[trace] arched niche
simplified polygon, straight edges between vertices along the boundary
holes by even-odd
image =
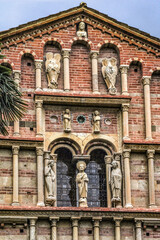
[[[6,62],[2,62],[1,65],[2,66],[6,67],[10,69],[12,72],[12,65],[11,67],[10,63]]]
[[[33,89],[34,91],[35,87],[35,68],[34,59],[32,55],[28,53],[26,53],[22,56],[21,61],[21,77],[20,86],[23,90],[23,88],[28,89]]]
[[[54,54],[56,54],[57,53],[61,55],[61,61],[60,72],[58,78],[58,85],[57,89],[63,89],[63,65],[62,61],[61,46],[58,42],[52,41],[48,41],[44,46],[44,54],[43,59],[44,59],[43,63],[42,72],[42,88],[48,88],[48,81],[46,71],[45,65],[46,57],[46,53],[51,52]]]
[[[138,137],[138,139],[144,139],[145,137],[145,133],[144,106],[144,97],[143,95],[144,93],[142,81],[142,66],[141,62],[137,61],[132,61],[129,66],[128,73],[128,90],[129,94],[131,97],[133,96],[129,110],[129,135],[131,139],[136,139],[134,138]],[[135,113],[134,115],[132,114]]]
[[[112,58],[112,57],[116,58],[117,62],[118,73],[117,75],[116,82],[115,86],[117,90],[117,93],[120,94],[121,90],[120,71],[119,73],[120,60],[119,51],[117,47],[117,46],[114,45],[109,43],[110,44],[104,44],[100,49],[98,57],[98,79],[99,91],[102,93],[107,93],[108,91],[108,89],[104,79],[102,75],[102,59],[107,58]]]
[[[159,107],[158,107],[160,104],[160,97],[159,99],[158,95],[160,92],[160,70],[157,70],[152,73],[150,84],[151,107],[152,123],[152,135],[153,139],[155,139],[159,140],[160,134],[159,135],[160,123],[160,116]]]
[[[79,41],[81,40],[74,42],[71,48],[70,59],[70,87],[72,91],[85,91],[92,92],[92,85],[91,68],[90,53],[90,49],[88,43],[84,41]]]
[[[97,147],[90,152],[90,160],[87,165],[85,172],[86,172],[89,179],[88,186],[88,200],[87,198],[88,206],[91,207],[107,207],[107,198],[106,179],[106,168],[104,160],[104,158],[107,154],[105,150]]]

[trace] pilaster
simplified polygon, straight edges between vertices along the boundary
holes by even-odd
[[[97,51],[92,51],[91,53],[92,69],[92,83],[93,93],[99,93],[98,84],[98,56],[99,52]]]
[[[65,91],[69,91],[70,89],[70,80],[69,65],[69,57],[71,50],[72,49],[63,49],[63,54],[64,70],[64,89]]]
[[[18,165],[19,153],[19,146],[12,146],[13,162],[13,195],[12,206],[16,206],[19,205],[19,180],[18,173],[19,167],[18,168],[19,163]]]

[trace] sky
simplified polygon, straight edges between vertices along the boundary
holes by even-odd
[[[84,0],[87,4],[87,6],[97,10],[111,17],[116,19],[121,22],[128,24],[130,26],[135,27],[143,31],[148,33],[153,36],[160,38],[160,0]],[[0,0],[0,31],[7,30],[13,27],[17,27],[18,25],[26,23],[30,21],[36,20],[43,17],[60,12],[79,5],[83,1],[77,0]]]

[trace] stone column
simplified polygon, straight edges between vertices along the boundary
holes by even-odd
[[[92,85],[93,93],[99,93],[98,88],[98,56],[99,52],[95,51],[93,52],[91,52],[92,68]]]
[[[19,90],[19,86],[21,75],[21,71],[17,70],[16,70],[14,71],[13,72],[14,80],[16,83],[18,87],[18,91]],[[14,121],[14,131],[13,135],[16,136],[20,136],[19,124],[19,120],[15,120],[17,121]]]
[[[123,152],[124,169],[124,174],[125,180],[124,178],[125,184],[125,207],[127,208],[132,207],[131,200],[131,188],[130,173],[130,155],[131,149],[124,149]]]
[[[44,203],[44,178],[43,163],[43,148],[36,148],[37,156],[37,187],[38,197],[37,206],[45,206]]]
[[[51,154],[52,157],[54,161],[54,171],[56,176],[55,183],[55,200],[54,207],[57,207],[57,156],[59,155],[55,154]]]
[[[78,240],[78,222],[80,218],[76,217],[72,217],[72,227],[73,231],[72,229],[72,236],[73,234],[72,240]]]
[[[94,234],[94,240],[99,240],[100,238],[99,234],[99,230],[100,220],[101,222],[102,218],[97,218],[99,217],[91,219],[93,220]]]
[[[144,76],[142,79],[144,87],[144,97],[145,113],[145,120],[146,136],[146,140],[152,140],[151,123],[151,111],[150,94],[150,81],[151,77],[147,76]]]
[[[57,217],[53,217],[55,218],[50,218],[51,224],[51,240],[57,240],[57,221],[60,219]]]
[[[18,158],[19,150],[19,146],[12,146],[13,162],[13,195],[12,206],[16,206],[19,205],[18,194],[19,196],[19,190],[18,175]]]
[[[65,91],[69,91],[70,89],[70,80],[69,65],[69,55],[71,50],[69,49],[63,49],[63,53],[64,69],[64,89]]]
[[[128,72],[129,66],[127,65],[121,65],[120,67],[121,77],[122,91],[122,95],[129,95],[128,90],[127,74]]]
[[[135,228],[136,237],[136,240],[142,240],[142,225],[141,221],[137,220],[139,221],[136,221],[135,226],[136,230]]]
[[[128,116],[129,104],[122,104],[123,118],[123,139],[129,139],[129,129]]]
[[[37,218],[33,219],[30,219],[30,238],[28,239],[32,240],[36,240],[36,222]]]
[[[105,161],[106,169],[106,186],[107,190],[106,188],[107,194],[107,207],[110,208],[112,207],[111,200],[111,195],[110,180],[110,170],[111,166],[112,156],[105,156],[104,161]]]
[[[36,106],[36,122],[37,130],[36,137],[41,137],[43,136],[42,131],[43,133],[42,118],[42,110],[43,102],[42,100],[38,100],[35,102]]]
[[[121,238],[120,228],[120,224],[122,220],[122,218],[114,218],[115,224],[115,240],[120,240]]]
[[[154,175],[154,158],[155,150],[147,150],[148,167],[149,185],[149,207],[152,208],[156,207],[155,202],[155,190]]]
[[[36,74],[36,90],[41,90],[41,72],[43,60],[35,60],[35,64]]]

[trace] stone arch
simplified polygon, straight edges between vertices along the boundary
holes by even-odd
[[[93,49],[93,45],[92,40],[91,42],[88,38],[76,37],[70,40],[70,42],[71,46],[70,44],[70,48],[73,48],[71,47],[77,43],[80,43],[86,46],[87,46],[87,48],[91,51]]]
[[[111,41],[107,40],[106,40],[99,42],[97,46],[99,48],[99,52],[102,47],[103,49],[103,46],[109,46],[115,48],[119,55],[121,54],[122,50],[122,46],[118,43],[114,41],[110,40]]]
[[[103,93],[109,92],[108,91],[108,89],[104,79],[102,75],[102,59],[106,58],[110,58],[112,57],[116,58],[117,62],[117,68],[119,71],[120,61],[120,46],[116,43],[113,41],[104,41],[99,44],[98,67],[98,75],[99,91]],[[116,78],[116,82],[115,86],[119,95],[121,92],[121,86],[120,73],[118,70]]]
[[[23,56],[23,55],[27,55],[32,57],[33,59],[37,59],[37,56],[35,51],[31,49],[25,49],[21,51],[19,55],[21,59]]]
[[[48,88],[48,81],[45,67],[46,55],[47,52],[52,52],[54,54],[60,54],[61,56],[61,61],[60,72],[58,78],[58,84],[57,88],[63,90],[63,70],[63,66],[62,52],[62,47],[63,45],[61,41],[60,41],[56,38],[48,38],[44,45],[43,46],[43,58],[42,73],[42,88]]]
[[[63,47],[64,49],[64,44],[62,40],[52,37],[49,37],[47,38],[46,39],[42,41],[42,48],[44,49],[47,44],[50,43],[57,45],[60,49],[61,51]]]
[[[13,62],[12,63],[10,59],[1,59],[0,62],[1,65],[4,66],[5,66],[11,69],[12,71],[15,70],[15,66]]]

